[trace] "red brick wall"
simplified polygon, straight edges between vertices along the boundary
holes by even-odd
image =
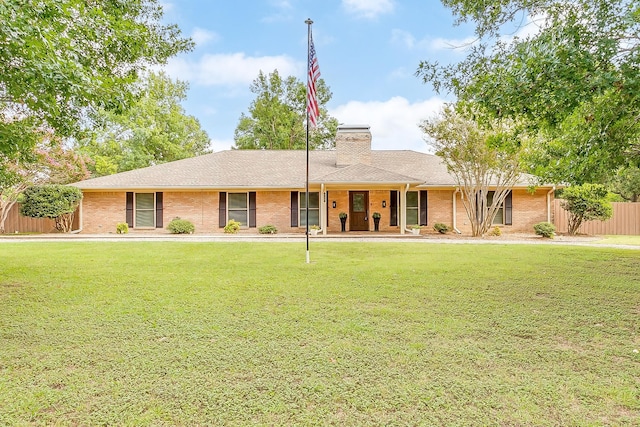
[[[524,189],[517,189],[512,191],[512,203],[513,207],[512,216],[512,225],[499,226],[503,233],[515,232],[516,233],[533,233],[533,226],[540,222],[547,221],[547,190],[539,190],[532,194]],[[471,227],[461,199],[461,193],[457,193],[457,228],[464,234],[471,233]]]
[[[82,227],[84,233],[115,233],[117,223],[126,222],[126,192],[102,192],[100,193],[88,192],[83,193],[82,208]]]
[[[211,234],[224,232],[218,225],[219,193],[214,191],[173,192],[167,190],[163,195],[163,220],[165,228],[154,230],[158,232],[166,232],[166,225],[176,216],[194,223],[197,233]],[[83,202],[83,232],[88,233],[115,233],[117,223],[126,221],[126,210],[125,206],[126,192],[85,192]],[[291,227],[290,197],[291,191],[259,191],[256,195],[256,226],[274,225],[280,233],[304,233],[305,227]],[[504,232],[532,232],[533,225],[547,219],[546,191],[539,191],[532,195],[525,190],[514,190],[513,195],[513,225],[501,227]],[[428,232],[432,231],[433,223],[440,222],[452,226],[453,190],[428,190]],[[390,226],[390,190],[370,190],[369,195],[369,217],[370,231],[374,230],[373,212],[381,212],[380,232],[400,232],[399,226]],[[329,190],[328,207],[328,232],[340,232],[341,226],[338,216],[340,212],[349,212],[349,190]],[[464,233],[470,233],[471,229],[459,192],[457,198],[457,228]],[[257,227],[240,232],[257,233]],[[381,207],[384,200],[387,207]],[[335,200],[336,208],[331,207]]]

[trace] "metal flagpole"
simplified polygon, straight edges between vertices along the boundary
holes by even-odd
[[[306,126],[306,197],[306,245],[306,263],[310,264],[309,239],[309,124],[309,104],[310,100],[307,92],[307,101]],[[308,26],[307,73],[307,91],[309,87],[310,71],[311,26],[314,22],[308,18],[305,22]]]

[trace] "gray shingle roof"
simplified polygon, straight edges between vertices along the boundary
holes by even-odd
[[[306,179],[306,152],[302,150],[228,150],[102,177],[87,180],[72,184],[84,190],[171,189],[262,188],[304,188]],[[371,152],[371,165],[356,165],[340,168],[336,167],[336,152],[332,150],[309,152],[309,180],[313,183],[386,183],[393,184],[402,183],[423,184],[431,186],[456,186],[455,179],[449,174],[439,158],[434,155],[404,150],[375,150]]]

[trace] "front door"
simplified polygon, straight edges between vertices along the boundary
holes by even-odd
[[[369,217],[368,208],[369,204],[367,191],[351,191],[349,194],[350,203],[349,224],[349,231],[369,231]]]

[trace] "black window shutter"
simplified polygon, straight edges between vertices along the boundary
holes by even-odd
[[[226,226],[226,211],[227,193],[225,192],[220,192],[219,195],[219,227],[222,228]]]
[[[156,192],[156,228],[163,228],[163,193],[161,192]]]
[[[251,228],[255,228],[256,226],[256,192],[249,192],[249,227]]]
[[[512,208],[513,210],[512,201],[512,193],[510,190],[504,201],[504,215],[505,225],[512,225]]]
[[[127,192],[126,195],[126,221],[129,227],[133,228],[133,203],[134,193],[132,192]]]
[[[397,226],[398,224],[398,191],[391,190],[390,193],[390,198],[389,202],[390,210],[390,226]]]
[[[291,227],[298,227],[298,192],[296,191],[292,191],[291,194]]]
[[[419,193],[419,198],[420,198],[419,202],[420,210],[420,224],[418,225],[425,226],[427,225],[427,191],[421,190]]]

